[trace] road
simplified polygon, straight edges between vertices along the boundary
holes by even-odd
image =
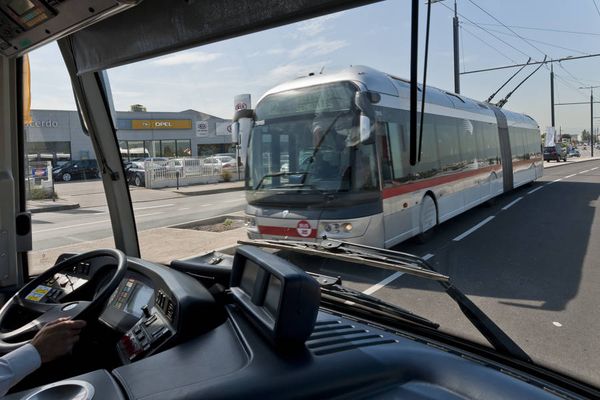
[[[516,190],[499,198],[493,207],[480,206],[437,227],[432,239],[422,246],[410,240],[397,246],[396,250],[423,256],[439,272],[449,275],[456,286],[462,290],[536,361],[595,384],[600,385],[600,308],[598,302],[600,291],[600,202],[600,161],[589,161],[545,169],[545,176],[533,185]],[[332,276],[341,276],[344,284],[405,308],[439,323],[442,330],[486,343],[437,283],[399,273],[359,266],[339,266],[329,263],[313,263],[311,270]]]
[[[600,293],[600,215],[597,210],[600,196],[600,160],[563,164],[544,170],[544,177],[531,186],[521,188],[499,198],[493,207],[480,206],[438,226],[430,241],[422,245],[409,240],[394,249],[423,256],[439,272],[449,275],[456,286],[462,290],[537,362],[600,386],[600,308],[598,304]],[[483,343],[487,343],[436,283],[398,273],[362,266],[339,265],[317,262],[306,268],[314,271],[342,278],[344,284],[405,308],[439,323],[441,329]],[[146,192],[133,190],[132,194],[138,230],[142,231],[241,210],[245,203],[243,191],[199,196],[175,196],[171,193],[156,191]],[[82,184],[80,192],[82,198],[92,199],[76,210],[34,215],[34,250],[111,237],[107,208],[100,201],[101,193],[92,194]]]
[[[84,190],[69,189],[69,196],[80,200],[82,207],[71,210],[33,214],[33,247],[34,251],[47,249],[96,240],[113,236],[108,211],[103,193],[93,192],[99,187],[99,182],[93,186],[91,182],[59,185],[59,190],[66,191],[65,185],[78,185]],[[134,211],[138,231],[143,231],[154,228],[165,227],[243,210],[246,203],[243,191],[195,196],[178,195],[168,192],[134,189],[132,193]],[[87,193],[85,189],[93,191]]]

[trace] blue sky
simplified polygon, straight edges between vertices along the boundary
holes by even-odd
[[[113,69],[109,73],[116,110],[127,110],[130,104],[142,103],[151,111],[179,111],[191,108],[228,119],[233,113],[233,95],[251,92],[253,103],[269,88],[279,83],[323,69],[325,73],[353,65],[365,65],[403,77],[409,78],[410,20],[410,0],[390,0],[318,18]],[[551,58],[600,53],[600,7],[599,0],[458,0],[461,25],[461,71],[525,62],[529,56],[540,61],[546,53]],[[72,91],[56,45],[52,43],[31,53],[32,77],[32,108],[74,109]],[[452,35],[452,0],[432,5],[432,21],[428,77],[428,84],[449,90],[453,89]],[[555,89],[556,102],[589,102],[589,90],[577,90],[579,86],[600,85],[600,57],[554,64],[556,76]],[[543,129],[550,124],[550,98],[549,71],[543,67],[513,95],[505,107],[515,111],[529,113]],[[503,70],[495,72],[461,76],[461,91],[463,95],[481,100],[485,99],[512,74],[514,70]],[[590,111],[587,105],[556,106],[556,125],[563,127],[563,132],[578,133],[590,127]],[[424,33],[426,7],[423,0],[420,5],[422,33]],[[487,11],[512,30],[507,29],[475,5]],[[550,32],[538,29],[551,29],[586,33]],[[523,77],[534,68],[529,67],[517,77]],[[473,25],[469,20],[478,24],[496,37]],[[507,86],[513,88],[521,79],[517,79]],[[422,72],[422,51],[419,65]]]

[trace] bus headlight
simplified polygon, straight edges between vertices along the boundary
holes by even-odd
[[[324,233],[328,235],[333,234],[350,234],[353,229],[353,224],[348,222],[336,223],[323,223],[322,226]]]

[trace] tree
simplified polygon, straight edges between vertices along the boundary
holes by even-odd
[[[581,138],[583,142],[587,142],[589,141],[591,136],[589,132],[588,131],[584,129],[581,134]]]
[[[567,133],[561,135],[563,136],[560,138],[565,139],[566,139],[570,141],[572,137],[571,136],[570,134],[565,134]]]

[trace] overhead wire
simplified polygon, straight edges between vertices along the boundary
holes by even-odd
[[[467,33],[476,39],[480,41],[486,45],[491,48],[499,54],[504,57],[510,61],[514,63],[518,63],[516,61],[502,52],[492,45],[487,42],[483,39],[466,29],[467,28],[462,27],[463,31]]]
[[[572,34],[579,35],[600,36],[600,33],[592,32],[577,31],[565,30],[550,28],[530,27],[519,25],[505,25],[509,27],[516,29],[531,30],[547,32],[562,33]],[[478,25],[487,26],[495,26],[497,27],[504,26],[500,24],[490,23],[477,22]]]
[[[522,40],[533,48],[543,54],[541,55],[546,55],[546,53],[521,36],[516,32],[510,28],[492,14],[484,9],[472,0],[468,0],[469,2],[486,14],[506,28],[506,29],[510,31],[516,35]]]
[[[551,43],[529,38],[525,38],[531,42],[535,42],[556,48],[566,50],[584,55],[588,55],[591,53],[587,52],[583,52],[579,50],[574,49],[561,46]],[[512,36],[513,37],[518,37],[513,34],[493,29],[489,29],[489,31],[504,35]]]

